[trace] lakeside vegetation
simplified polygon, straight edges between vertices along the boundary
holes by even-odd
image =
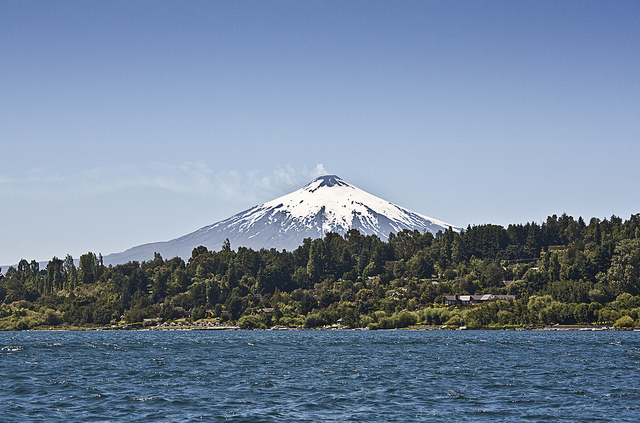
[[[331,232],[322,239],[308,239],[294,251],[232,249],[227,240],[218,252],[197,246],[187,262],[178,257],[165,259],[158,254],[151,260],[104,267],[101,256],[90,252],[80,256],[77,267],[69,254],[65,259],[52,258],[42,270],[36,261],[21,260],[17,266],[0,273],[0,330],[20,330],[55,327],[82,328],[130,325],[138,326],[177,321],[238,325],[242,328],[293,327],[313,328],[336,324],[342,327],[399,328],[417,324],[475,328],[589,324],[629,327],[640,326],[640,213],[625,221],[616,216],[602,220],[593,218],[588,222],[565,215],[548,217],[544,223],[470,226],[459,234],[450,229],[436,234],[405,231],[390,236],[388,242],[352,230],[343,236]],[[515,294],[516,301],[499,300],[472,306],[443,306],[444,294]]]

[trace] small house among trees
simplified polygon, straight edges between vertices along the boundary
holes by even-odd
[[[516,298],[515,295],[497,295],[493,294],[473,295],[460,295],[457,294],[453,295],[447,295],[443,296],[443,304],[448,305],[475,305],[485,303],[487,302],[500,300],[515,301]]]

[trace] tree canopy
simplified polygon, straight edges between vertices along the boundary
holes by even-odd
[[[470,226],[458,233],[451,229],[435,234],[406,230],[389,236],[387,241],[351,230],[343,236],[332,232],[320,239],[307,239],[294,251],[264,249],[257,251],[240,246],[235,251],[227,240],[217,252],[201,246],[195,248],[187,262],[178,257],[164,258],[157,253],[148,261],[105,266],[101,255],[88,252],[75,261],[69,254],[64,260],[53,257],[43,270],[37,262],[24,260],[0,274],[0,329],[21,329],[59,325],[80,327],[140,323],[148,319],[165,322],[180,319],[238,323],[244,327],[267,327],[271,326],[314,327],[335,324],[352,327],[393,328],[417,323],[439,325],[444,324],[469,326],[598,323],[611,324],[628,315],[619,325],[637,322],[640,303],[640,213],[625,221],[615,216],[602,220],[593,217],[589,222],[563,214],[550,216],[541,224],[486,225]],[[446,307],[441,305],[444,294],[515,294],[516,301],[500,301],[473,307]]]

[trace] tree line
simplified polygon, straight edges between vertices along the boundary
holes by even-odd
[[[0,275],[0,329],[27,329],[41,327],[83,327],[149,323],[149,319],[165,322],[180,320],[238,324],[242,327],[318,327],[328,325],[377,328],[405,327],[416,324],[480,327],[508,327],[553,324],[607,324],[630,327],[638,324],[640,307],[640,213],[624,221],[615,215],[608,219],[592,218],[588,223],[565,214],[549,216],[544,223],[469,226],[459,233],[450,228],[435,234],[406,230],[389,236],[387,241],[351,230],[345,234],[329,233],[322,239],[306,239],[296,250],[233,248],[227,240],[217,252],[198,246],[186,262],[178,257],[165,259],[157,253],[147,261],[105,267],[101,256],[90,252],[81,256],[77,262],[68,254],[64,259],[52,258],[42,270],[36,261],[23,260]],[[500,301],[469,307],[441,305],[444,294],[515,294],[516,301]]]

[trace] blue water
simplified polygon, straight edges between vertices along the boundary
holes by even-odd
[[[101,421],[178,422],[205,421],[266,422],[275,421],[496,422],[640,422],[640,332],[390,331],[210,331],[44,332],[0,332],[1,421],[47,422],[56,421]]]

